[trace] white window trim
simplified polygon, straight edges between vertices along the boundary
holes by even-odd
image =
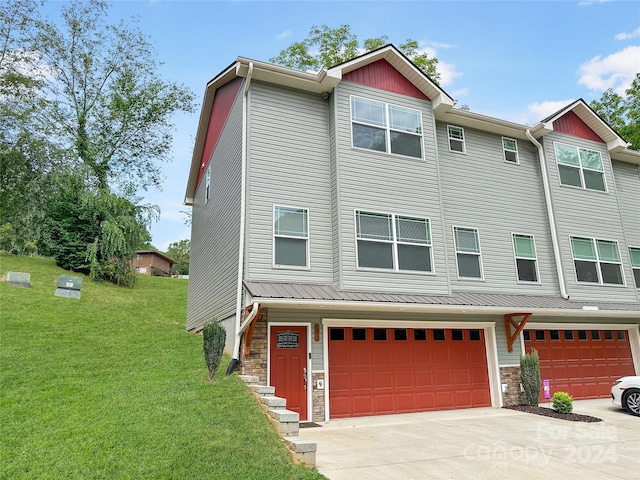
[[[640,271],[640,266],[636,267],[633,265],[631,257],[631,250],[636,250],[640,251],[640,247],[633,246],[629,246],[628,248],[629,252],[629,261],[631,266],[633,279],[635,287],[640,290],[640,284],[636,284],[635,279],[635,270],[636,270]]]
[[[355,254],[356,270],[363,271],[370,271],[427,275],[435,275],[436,272],[434,260],[434,250],[431,218],[418,215],[402,214],[396,214],[380,211],[375,211],[375,209],[354,209],[354,224]],[[391,216],[393,241],[362,238],[363,241],[367,241],[392,244],[393,269],[373,267],[360,267],[358,261],[358,240],[360,240],[358,236],[358,225],[357,221],[358,213],[368,213]],[[426,220],[429,226],[430,237],[430,244],[416,244],[409,242],[402,242],[397,240],[396,221],[397,217],[413,218]],[[399,269],[398,253],[397,244],[410,245],[422,245],[429,247],[430,257],[431,271],[409,270]]]
[[[422,115],[422,111],[418,109],[372,99],[355,95],[350,95],[349,105],[350,107],[350,125],[357,124],[382,130],[385,130],[385,136],[386,152],[355,146],[353,140],[353,128],[351,128],[351,147],[354,149],[369,152],[373,152],[381,154],[391,155],[404,158],[418,160],[424,160],[424,132]],[[420,126],[421,131],[419,135],[420,139],[420,157],[409,156],[391,152],[391,132],[394,131],[410,135],[419,136],[415,133],[391,128],[389,110],[390,105],[418,112],[419,116]],[[379,103],[384,105],[385,113],[385,126],[375,125],[353,119],[352,100],[354,98]]]
[[[311,270],[310,251],[311,236],[310,227],[310,209],[303,207],[279,204],[273,204],[272,209],[271,223],[272,225],[272,267],[276,269],[293,270]],[[276,238],[291,238],[299,240],[305,238],[300,236],[278,235],[275,232],[275,212],[277,207],[304,210],[306,210],[307,214],[307,225],[306,248],[306,266],[286,265],[276,264]]]
[[[541,284],[540,274],[539,269],[539,265],[537,253],[537,249],[534,235],[515,232],[512,232],[511,235],[513,254],[514,252],[514,265],[517,279],[517,283],[521,284],[532,285]],[[516,235],[521,236],[527,236],[532,238],[533,244],[535,252],[535,258],[533,259],[525,257],[518,257],[515,250],[515,244],[514,240]],[[535,260],[535,264],[537,281],[524,281],[519,278],[517,262],[518,259],[529,260]]]
[[[449,151],[453,153],[460,154],[466,154],[466,136],[463,128],[455,125],[447,125],[447,139]],[[462,133],[462,140],[456,138],[452,138],[450,134],[450,129],[452,128],[459,129]],[[451,140],[458,141],[462,141],[462,151],[453,150],[451,147]]]
[[[579,146],[562,142],[554,142],[554,153],[559,185],[562,187],[572,188],[586,191],[595,192],[603,194],[608,193],[608,187],[605,169],[605,163],[601,152],[587,148],[579,147]],[[557,144],[576,148],[578,152],[578,156],[580,164],[581,165],[577,166],[562,164],[558,161],[556,146]],[[580,155],[580,150],[581,148],[585,150],[589,150],[599,154],[603,168],[602,172],[595,170],[583,167]],[[563,184],[560,175],[560,167],[561,165],[566,167],[579,169],[579,171],[581,186]],[[603,177],[604,190],[593,189],[587,187],[584,178],[584,170],[601,173]]]
[[[505,162],[506,163],[514,165],[518,165],[520,164],[519,159],[519,153],[518,149],[517,140],[509,137],[502,137],[501,140],[503,152],[503,158]],[[504,144],[504,140],[510,140],[514,142],[515,142],[515,150],[507,149]],[[514,152],[516,156],[516,161],[514,162],[508,161],[506,158],[506,153],[507,151],[512,152]]]
[[[572,256],[572,265],[574,272],[574,277],[577,284],[588,286],[602,286],[607,287],[622,288],[626,287],[626,278],[622,258],[620,254],[620,246],[617,240],[593,237],[586,235],[569,235],[569,245]],[[598,282],[591,282],[579,281],[577,277],[577,272],[575,266],[575,258],[573,250],[572,238],[579,238],[590,239],[593,243],[597,260],[580,259],[576,259],[580,261],[596,263],[597,268],[596,272],[598,276]],[[620,262],[600,261],[597,245],[597,240],[615,243],[618,249],[618,255],[620,258]],[[622,279],[623,280],[622,284],[603,283],[602,276],[601,263],[614,263],[619,265]]]
[[[452,229],[454,248],[457,277],[459,280],[472,281],[485,281],[484,273],[484,269],[482,255],[481,239],[480,238],[479,229],[475,227],[470,227],[458,225],[452,225]],[[479,250],[478,254],[470,252],[458,251],[457,247],[456,236],[456,228],[462,229],[473,230],[476,232],[478,242]],[[479,258],[479,264],[481,276],[479,278],[475,277],[460,276],[458,260],[458,253],[472,255],[477,255]]]
[[[211,171],[211,165],[209,165],[205,173],[205,204],[207,204],[210,198],[210,191]]]

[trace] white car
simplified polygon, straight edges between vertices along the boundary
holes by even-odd
[[[633,415],[640,416],[640,376],[626,376],[618,379],[614,382],[611,391],[613,404],[622,407]]]

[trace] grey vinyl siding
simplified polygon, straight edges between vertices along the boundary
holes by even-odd
[[[235,309],[238,261],[241,175],[242,127],[242,94],[239,92],[210,161],[211,171],[210,198],[205,205],[205,185],[204,178],[197,189],[193,203],[190,262],[190,277],[188,293],[186,330],[199,329],[214,317],[221,321],[235,315]],[[230,331],[226,337],[231,337]]]
[[[519,164],[504,162],[502,136],[468,128],[464,129],[466,153],[449,152],[447,124],[437,123],[437,130],[440,172],[445,222],[445,240],[449,248],[449,273],[452,291],[488,291],[502,293],[519,293],[539,295],[556,295],[559,291],[540,169],[537,152],[533,145],[518,139]],[[477,228],[479,233],[484,280],[458,278],[457,263],[453,233],[453,227]],[[518,282],[512,239],[512,233],[534,236],[539,272],[539,284]]]
[[[340,288],[396,292],[449,293],[443,245],[436,164],[437,160],[433,130],[433,116],[431,102],[343,81],[334,91],[336,111],[336,151],[335,155],[336,171],[335,191],[339,201],[337,206],[339,217],[335,224],[339,230],[341,244],[339,250]],[[358,269],[356,257],[355,218],[356,210],[429,218],[431,223],[432,243],[435,274],[427,274]],[[424,159],[410,158],[368,150],[352,148],[350,110],[350,95],[420,110],[422,114],[423,143]]]
[[[336,123],[337,125],[335,102],[335,95],[331,95],[328,105],[329,107],[328,115],[329,127],[330,149],[331,192],[332,232],[332,254],[333,282],[336,286],[341,284],[341,257],[340,255],[342,240],[339,234],[340,230],[339,223],[340,200],[338,194],[338,173],[337,169],[338,159],[336,145]]]
[[[497,315],[478,315],[470,316],[458,314],[437,315],[433,314],[390,313],[358,312],[339,310],[287,309],[270,308],[268,314],[269,322],[310,323],[313,330],[313,324],[319,324],[321,335],[319,341],[314,341],[312,331],[311,336],[312,369],[319,371],[324,370],[323,347],[324,343],[322,323],[323,318],[351,320],[355,319],[362,320],[372,320],[397,321],[400,329],[403,322],[425,321],[434,322],[442,321],[442,329],[456,328],[455,322],[494,322],[498,354],[498,361],[500,365],[519,364],[520,352],[519,340],[515,343],[513,352],[507,352],[506,335],[504,327],[504,317]],[[430,326],[429,328],[438,328]]]
[[[316,283],[332,283],[332,272],[331,178],[329,146],[328,105],[319,95],[254,82],[251,87],[249,123],[250,139],[248,159],[247,249],[245,277],[254,280],[286,281]],[[273,205],[289,206],[309,209],[310,269],[273,268]]]
[[[640,248],[640,166],[614,161],[613,166],[614,177],[618,195],[618,202],[623,223],[624,237],[626,241],[627,247]],[[631,270],[630,261],[624,265],[626,269]],[[637,289],[636,294],[640,302],[640,290]],[[629,254],[628,253],[628,248],[626,250],[625,254]],[[632,279],[630,285],[634,285]]]
[[[553,132],[544,137],[544,147],[557,223],[560,248],[569,297],[576,300],[603,300],[633,302],[638,300],[634,285],[625,238],[623,211],[626,218],[634,214],[627,213],[634,203],[622,207],[623,202],[637,200],[638,195],[626,190],[619,196],[617,182],[628,187],[623,174],[618,181],[614,181],[612,164],[605,144]],[[577,236],[618,241],[626,285],[622,286],[584,284],[577,282],[573,261],[570,236]],[[603,163],[607,192],[589,190],[561,185],[555,155],[554,142],[559,142],[600,152]],[[634,225],[631,219],[630,226]]]

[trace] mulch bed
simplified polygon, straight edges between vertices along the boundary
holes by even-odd
[[[577,422],[601,422],[602,419],[592,416],[573,413],[560,413],[550,408],[526,405],[516,405],[512,406],[506,406],[503,408],[514,410],[530,413],[547,417],[557,418],[559,419]]]

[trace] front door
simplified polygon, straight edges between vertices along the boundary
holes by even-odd
[[[270,385],[275,386],[275,396],[286,398],[287,402],[287,409],[298,413],[301,421],[308,420],[307,401],[307,387],[310,374],[307,370],[307,326],[271,326],[270,345]]]

